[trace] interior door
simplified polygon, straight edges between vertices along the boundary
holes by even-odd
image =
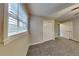
[[[54,23],[50,21],[44,21],[43,24],[43,40],[45,41],[52,40],[53,39],[54,41]]]

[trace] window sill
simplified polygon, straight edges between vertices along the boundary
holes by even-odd
[[[28,31],[26,30],[22,30],[24,31],[13,32],[15,33],[10,33],[9,32],[8,37],[17,35]]]

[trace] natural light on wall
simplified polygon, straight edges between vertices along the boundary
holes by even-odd
[[[27,20],[28,17],[26,13],[26,11],[25,13],[21,5],[22,4],[16,3],[11,3],[9,4],[8,5],[8,12],[9,16],[8,19],[8,36],[14,35],[20,33],[27,31],[28,31],[28,25],[27,27],[28,23],[28,18]]]

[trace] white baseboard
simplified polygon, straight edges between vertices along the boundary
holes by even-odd
[[[38,44],[46,42],[47,41],[54,40],[56,39],[49,39],[51,40],[47,40],[39,42],[34,43],[30,43],[29,46]]]
[[[41,44],[39,43],[44,43],[46,41],[40,41],[42,42],[38,42],[29,44],[30,46],[32,45]]]

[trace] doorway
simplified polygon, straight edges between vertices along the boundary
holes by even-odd
[[[73,30],[72,26],[72,22],[70,21],[62,23],[60,25],[60,37],[63,37],[68,39],[72,39],[73,37],[73,32],[72,28]]]

